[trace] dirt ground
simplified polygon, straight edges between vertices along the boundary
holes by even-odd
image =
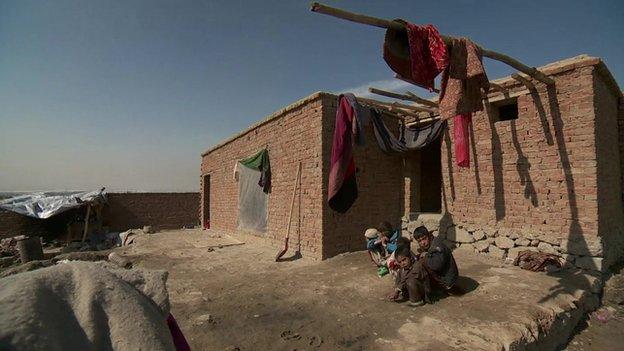
[[[614,274],[612,274],[605,285],[604,292],[602,298],[603,306],[596,311],[592,313],[582,322],[577,326],[577,330],[574,336],[569,342],[565,350],[570,351],[595,350],[619,350],[623,348],[624,342],[624,300],[624,269],[617,267]]]
[[[384,301],[384,297],[392,288],[391,276],[377,277],[375,269],[364,252],[349,253],[321,262],[303,258],[285,262],[273,262],[277,249],[264,245],[257,239],[230,236],[212,231],[180,230],[140,236],[132,246],[116,249],[119,253],[131,259],[138,266],[169,271],[168,288],[174,314],[193,349],[202,350],[496,350],[537,345],[539,349],[552,349],[567,340],[571,324],[576,324],[586,310],[596,308],[597,300],[590,290],[597,290],[595,277],[574,272],[563,272],[550,275],[525,271],[498,263],[480,255],[459,249],[454,252],[460,269],[461,283],[469,292],[462,296],[444,298],[431,305],[416,308]],[[244,239],[246,244],[230,246],[239,242]]]

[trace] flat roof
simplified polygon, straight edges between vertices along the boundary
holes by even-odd
[[[593,57],[586,54],[582,54],[574,57],[561,60],[539,67],[539,70],[548,75],[553,75],[579,68],[589,66],[597,66],[597,72],[603,76],[611,90],[618,96],[622,96],[622,92],[613,76],[600,57]],[[213,146],[200,155],[205,156],[253,130],[278,118],[297,108],[323,97],[334,98],[338,96],[328,92],[318,91],[291,104],[271,114],[242,131],[228,138]],[[510,76],[496,79],[491,81],[507,88],[517,87],[523,84],[514,79]],[[504,93],[495,91],[495,93],[488,95],[491,97],[502,95]],[[528,77],[526,74],[519,73],[521,76]],[[437,97],[430,100],[437,100]]]

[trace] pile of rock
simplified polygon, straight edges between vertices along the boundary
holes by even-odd
[[[486,254],[495,258],[513,261],[521,251],[526,250],[537,251],[559,255],[566,268],[574,267],[591,270],[602,271],[606,268],[603,264],[603,251],[600,241],[588,242],[581,238],[575,240],[555,238],[526,230],[515,230],[504,228],[490,228],[486,227],[478,228],[457,223],[454,223],[445,216],[437,214],[420,214],[412,217],[403,219],[403,231],[406,236],[419,226],[424,225],[437,236],[443,237],[451,247],[469,246],[473,248],[475,252]]]

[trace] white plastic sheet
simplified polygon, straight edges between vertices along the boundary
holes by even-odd
[[[239,181],[238,216],[238,230],[265,233],[267,228],[267,216],[268,194],[264,193],[263,188],[258,185],[261,175],[260,171],[254,170],[242,165],[238,165]]]
[[[7,210],[31,217],[44,219],[73,208],[82,206],[86,202],[90,202],[99,197],[104,195],[104,189],[88,192],[57,193],[43,192],[17,196],[0,201],[0,207]]]

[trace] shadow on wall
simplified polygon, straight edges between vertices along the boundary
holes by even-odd
[[[579,214],[577,191],[569,151],[566,143],[567,137],[564,133],[565,123],[562,116],[555,86],[550,86],[540,95],[535,87],[530,87],[529,92],[541,123],[547,145],[556,145],[559,162],[562,172],[560,181],[566,192],[568,215],[561,214],[567,221],[567,228],[564,239],[561,245],[565,252],[569,252],[581,255],[585,252],[587,256],[591,253]],[[495,216],[497,223],[505,218],[506,212],[503,161],[503,153],[500,136],[494,124],[492,105],[486,104],[486,112],[489,119],[491,134],[491,159],[493,168]],[[538,208],[540,204],[531,173],[532,167],[521,146],[519,131],[524,130],[516,125],[516,121],[511,121],[510,125],[511,133],[511,141],[517,154],[515,165],[523,190],[524,197],[529,200],[533,207]],[[443,221],[449,223],[453,223],[452,215],[446,211],[448,194],[454,202],[455,198],[455,188],[453,176],[453,160],[449,133],[445,132],[444,136],[446,145],[449,188],[442,187],[442,196],[445,211]],[[543,300],[551,299],[562,293],[573,293],[580,283],[590,287],[589,281],[580,282],[578,278],[572,280],[570,275],[566,276],[560,276],[555,274],[560,280],[558,285],[551,290]],[[591,257],[580,257],[585,261],[582,267],[597,270],[601,268],[594,264]],[[453,227],[449,224],[449,231],[446,235],[450,239],[455,235]],[[480,178],[478,169],[474,169],[477,180],[477,186],[480,187]],[[476,162],[475,145],[472,141],[473,157]],[[475,134],[471,129],[471,135]],[[448,189],[451,193],[447,194]]]
[[[485,104],[485,109],[490,126],[491,134],[491,149],[492,151],[491,160],[494,176],[494,198],[495,216],[497,222],[505,218],[506,213],[505,204],[505,193],[504,188],[503,165],[502,146],[498,132],[494,124],[494,112],[490,104]]]
[[[584,250],[589,251],[579,220],[577,200],[573,175],[568,151],[565,142],[565,137],[563,133],[564,123],[559,106],[556,88],[553,84],[552,86],[547,87],[548,104],[556,141],[560,162],[564,172],[564,179],[567,190],[567,194],[571,219],[571,223],[568,229],[568,243],[566,248],[569,252],[571,245],[584,248]],[[550,293],[541,300],[546,300],[554,297],[561,293],[574,293],[573,283],[569,276],[560,277],[559,284],[551,289]],[[547,121],[547,116],[540,96],[534,88],[530,88],[530,92],[539,114],[542,121]],[[598,269],[595,265],[591,268],[591,264],[588,268]],[[546,133],[547,140],[550,133]],[[588,286],[590,282],[586,282]],[[542,125],[547,125],[543,122]]]
[[[520,144],[518,140],[518,134],[516,126],[516,120],[511,120],[511,133],[513,145],[516,150],[517,154],[516,168],[520,178],[521,185],[525,186],[524,187],[524,197],[530,200],[533,207],[538,207],[538,202],[537,194],[536,192],[530,175],[530,171],[531,165],[527,157],[523,153]]]

